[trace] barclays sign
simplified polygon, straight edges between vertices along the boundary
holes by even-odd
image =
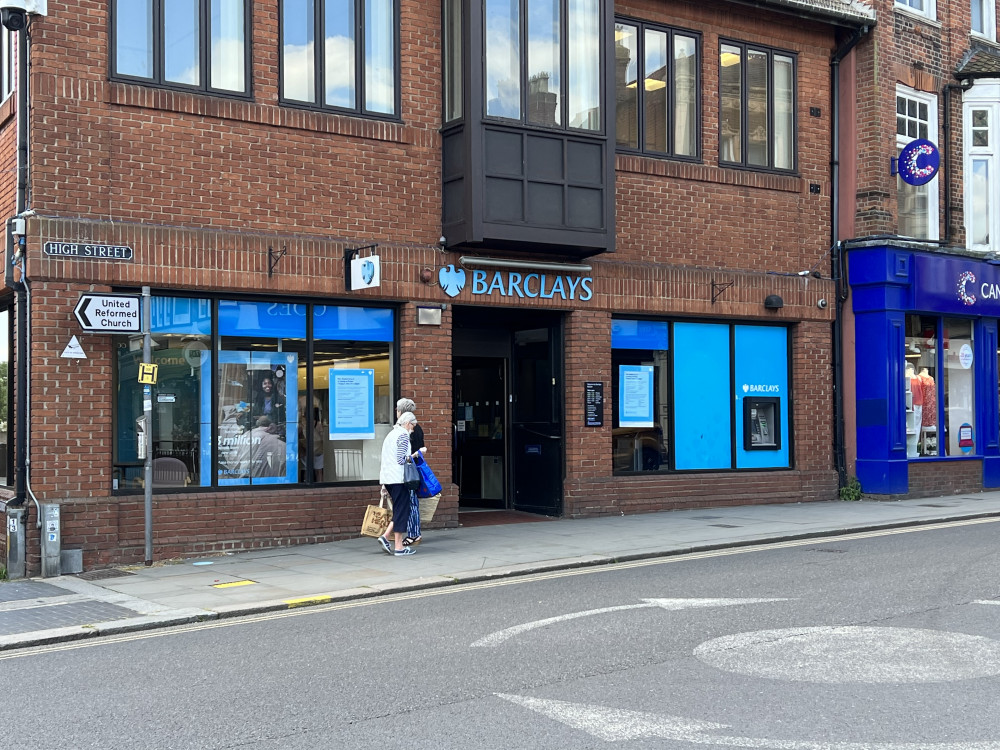
[[[490,276],[485,270],[475,270],[471,272],[471,294],[476,295],[491,295],[496,292],[502,297],[537,298],[587,301],[593,297],[592,277],[579,277],[559,275],[497,271]],[[440,268],[438,276],[442,290],[450,297],[456,297],[467,286],[467,274],[463,268],[456,269],[453,264]]]

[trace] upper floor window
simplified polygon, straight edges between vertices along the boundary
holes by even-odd
[[[113,44],[112,71],[114,76],[136,79],[158,85],[185,87],[211,92],[248,94],[248,20],[246,10],[247,0],[113,0],[112,24]]]
[[[995,0],[971,0],[971,31],[975,34],[983,36],[990,40],[996,40],[996,11]]]
[[[904,8],[914,13],[925,16],[931,19],[935,19],[936,13],[935,0],[895,0],[895,6]]]
[[[485,112],[487,116],[520,121],[539,126],[597,131],[602,129],[601,102],[601,0],[485,0]]]
[[[762,47],[734,42],[723,42],[720,47],[720,162],[755,168],[794,171],[796,167],[795,140],[796,129],[795,108],[796,63],[793,55]]]
[[[0,30],[0,101],[6,98],[16,87],[16,60],[14,47],[15,35],[3,26]]]
[[[963,95],[963,112],[965,155],[965,206],[966,244],[971,249],[987,251],[1000,249],[1000,211],[997,207],[1000,203],[1000,188],[996,177],[1000,174],[1000,150],[997,146],[1000,130],[997,123],[1000,118],[1000,84],[994,83],[978,82]]]
[[[616,141],[618,147],[683,158],[696,158],[700,157],[699,76],[700,38],[696,33],[626,21],[616,21],[615,28]]]
[[[909,185],[897,176],[897,204],[898,234],[913,238],[936,240],[938,236],[938,177],[921,186]],[[917,91],[897,85],[896,108],[897,130],[896,142],[897,154],[913,139],[926,139],[936,143],[938,139],[937,132],[937,99],[935,95]]]
[[[283,100],[345,110],[367,115],[393,116],[398,114],[398,29],[397,6],[395,0],[281,0],[281,95]]]

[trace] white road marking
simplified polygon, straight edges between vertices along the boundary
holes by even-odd
[[[644,603],[629,605],[622,605],[566,614],[522,624],[495,632],[471,644],[471,647],[494,647],[511,638],[531,630],[562,622],[589,616],[607,613],[634,609],[656,607],[672,611],[688,609],[729,606],[786,601],[786,599],[729,599],[723,598],[693,599],[671,599],[656,598],[640,600]]]
[[[498,697],[541,714],[553,720],[607,742],[624,741],[645,738],[662,738],[699,745],[726,747],[755,748],[766,750],[1000,750],[1000,743],[993,741],[978,742],[920,743],[843,742],[831,741],[817,742],[731,736],[722,736],[715,733],[731,728],[726,725],[700,721],[676,716],[661,716],[656,714],[560,701],[497,693]]]
[[[977,600],[972,602],[973,604],[996,605],[1000,605],[1000,600]]]
[[[767,630],[723,636],[703,643],[694,650],[694,655],[702,661],[720,670],[769,679],[818,683],[907,684],[975,679],[1000,675],[1000,641],[974,635],[925,629],[886,627],[827,626]]]

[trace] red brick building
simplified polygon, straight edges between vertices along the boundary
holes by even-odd
[[[588,0],[497,2],[193,0],[182,18],[164,2],[48,1],[45,15],[30,15],[25,191],[17,193],[18,87],[11,84],[0,124],[1,201],[12,222],[5,303],[10,350],[31,356],[11,372],[11,425],[23,407],[25,463],[10,436],[7,504],[25,504],[29,572],[38,568],[36,504],[59,504],[62,550],[81,550],[84,568],[143,560],[145,472],[135,425],[150,400],[153,474],[152,538],[155,557],[331,540],[356,535],[364,508],[378,493],[378,456],[398,398],[413,397],[443,494],[434,525],[455,526],[465,511],[487,508],[576,517],[719,505],[833,499],[839,485],[834,453],[832,240],[835,52],[845,55],[874,16],[862,6],[823,1],[610,3]],[[148,286],[155,384],[146,395],[139,381],[143,339],[106,300],[110,294],[139,295]],[[8,54],[18,35],[3,35]]]
[[[998,316],[996,258],[1000,248],[1000,151],[1000,53],[995,0],[883,0],[873,3],[879,22],[844,63],[842,84],[844,123],[839,237],[845,241],[834,251],[844,270],[842,290],[847,465],[867,494],[886,496],[930,496],[1000,487],[1000,404],[998,400],[997,322]]]

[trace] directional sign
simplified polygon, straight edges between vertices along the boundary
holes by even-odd
[[[85,331],[114,333],[121,332],[137,332],[141,331],[140,306],[140,297],[136,295],[112,294],[83,294],[74,310],[74,314]]]

